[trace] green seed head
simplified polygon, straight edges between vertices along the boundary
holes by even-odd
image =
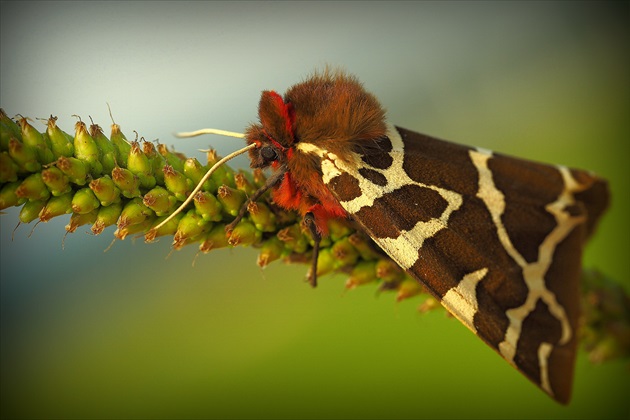
[[[143,204],[155,212],[157,216],[161,216],[168,215],[174,211],[178,202],[176,198],[164,188],[159,186],[157,186],[145,194],[143,198]]]
[[[139,188],[140,184],[138,177],[126,168],[116,167],[112,172],[112,179],[115,185],[119,188],[121,192],[124,197],[129,198],[140,197],[141,193]]]
[[[305,253],[309,246],[309,239],[304,235],[300,225],[296,223],[278,231],[277,236],[285,245],[286,249],[293,253],[301,254]]]
[[[197,159],[193,158],[187,158],[184,163],[183,174],[192,180],[193,184],[196,185],[201,181],[208,169],[202,165]],[[216,186],[211,178],[204,182],[202,189],[203,191],[212,192],[216,192]]]
[[[223,185],[218,188],[217,198],[221,204],[225,213],[230,216],[235,217],[237,216],[241,208],[247,199],[245,193],[239,190],[230,187],[226,185]]]
[[[262,245],[257,259],[257,263],[259,267],[263,268],[272,262],[282,257],[285,249],[284,244],[277,236],[273,236],[268,239],[264,241]]]
[[[250,222],[244,219],[237,224],[231,232],[228,239],[228,243],[232,246],[244,245],[242,246],[252,245],[259,242],[262,237],[262,232],[256,229],[254,225]]]
[[[15,182],[18,178],[18,172],[19,168],[17,164],[12,159],[7,151],[0,152],[0,185],[9,182]]]
[[[215,185],[226,185],[233,188],[235,187],[234,173],[233,169],[226,165],[222,165],[216,168],[214,173],[211,175],[211,179],[214,181]],[[221,159],[217,153],[215,149],[210,149],[207,153],[207,166],[211,167]]]
[[[21,130],[23,143],[33,148],[36,152],[39,163],[44,164],[51,163],[54,159],[53,153],[50,146],[49,141],[30,124],[28,122],[26,118],[23,117],[18,120]]]
[[[205,236],[205,238],[201,244],[199,248],[201,252],[206,253],[210,252],[212,250],[231,246],[229,243],[224,224],[220,224],[214,226]]]
[[[3,184],[0,189],[0,211],[10,207],[17,206],[23,204],[26,200],[25,198],[21,198],[17,196],[16,191],[19,187],[21,185],[21,181],[15,181],[7,184]]]
[[[222,220],[222,206],[216,197],[210,193],[205,191],[199,191],[194,197],[194,203],[197,213],[201,215],[204,220],[217,222]]]
[[[72,186],[68,178],[58,167],[52,166],[41,172],[43,182],[51,192],[53,196],[59,196],[68,193],[72,191]]]
[[[131,149],[128,158],[127,168],[133,173],[138,176],[141,187],[146,188],[153,188],[156,184],[156,180],[152,173],[153,169],[148,157],[144,153],[140,147],[138,142],[134,141],[131,145]]]
[[[127,167],[128,156],[130,152],[131,148],[131,144],[127,140],[124,134],[120,131],[120,126],[114,123],[111,127],[111,133],[110,137],[111,141],[114,146],[116,159],[117,164],[123,167]]]
[[[179,155],[168,150],[168,148],[163,144],[158,144],[158,152],[163,156],[169,166],[170,165],[177,172],[183,173],[184,169],[184,160]]]
[[[84,214],[80,214],[74,213],[71,215],[69,223],[65,226],[65,230],[69,233],[75,232],[78,227],[89,224],[93,224],[96,221],[98,213],[98,209],[91,212]]]
[[[172,166],[167,164],[163,168],[165,187],[180,201],[184,201],[194,188],[193,182]]]
[[[142,199],[136,197],[131,200],[124,206],[121,214],[117,224],[118,229],[122,229],[127,227],[133,225],[141,223],[149,216],[153,216],[154,212],[142,203]]]
[[[20,211],[19,218],[22,223],[29,223],[39,217],[39,214],[46,204],[46,200],[42,200],[40,201],[29,201],[25,202]]]
[[[38,160],[36,150],[32,147],[23,143],[16,138],[10,138],[8,147],[9,155],[18,166],[21,172],[36,172],[41,169],[41,165]]]
[[[92,190],[102,206],[107,206],[113,203],[121,201],[120,194],[120,190],[115,184],[113,180],[107,175],[99,178],[91,181],[89,185],[90,189]]]
[[[376,261],[362,261],[357,264],[353,268],[348,279],[347,279],[345,287],[348,289],[352,289],[357,287],[363,285],[377,281],[376,272]]]
[[[72,199],[72,206],[71,210],[75,213],[81,214],[85,214],[91,212],[95,210],[101,205],[99,200],[91,189],[86,187],[78,190],[74,195]]]
[[[100,160],[103,166],[103,173],[110,174],[117,164],[117,160],[116,149],[113,143],[108,140],[100,126],[96,124],[91,124],[89,130],[90,134],[100,151],[101,160]]]
[[[26,177],[16,191],[16,195],[20,198],[25,198],[31,201],[35,201],[46,200],[50,197],[50,192],[43,181],[42,174],[40,173],[35,173]]]
[[[331,252],[332,256],[336,259],[338,267],[343,267],[354,266],[359,258],[359,253],[350,242],[347,237],[346,237],[335,242],[331,248]]]
[[[47,128],[46,132],[50,141],[53,154],[56,159],[62,156],[67,157],[73,156],[74,152],[73,137],[63,131],[56,125],[57,117],[50,116],[47,123]]]
[[[90,135],[86,126],[82,121],[78,121],[75,125],[74,150],[74,154],[76,158],[86,163],[92,176],[95,178],[99,177],[103,171],[103,166],[100,160],[101,156],[101,152],[91,135]]]
[[[273,232],[277,230],[276,222],[276,218],[274,213],[270,209],[264,202],[250,202],[247,207],[250,218],[258,230],[262,232]]]
[[[72,213],[71,206],[73,195],[71,192],[58,196],[51,197],[46,204],[44,208],[40,211],[39,216],[41,222],[47,222],[51,219],[57,216]]]
[[[115,224],[119,218],[122,212],[122,203],[114,203],[108,206],[103,206],[98,209],[97,217],[91,229],[92,233],[96,235],[100,234],[107,227]]]
[[[204,221],[202,217],[193,210],[189,210],[180,221],[178,225],[177,230],[174,236],[173,245],[174,249],[180,249],[185,245],[187,241],[191,240],[201,234],[209,231],[212,226],[212,223]]]
[[[87,182],[88,172],[88,168],[86,164],[82,161],[76,158],[72,157],[64,157],[62,156],[57,159],[56,165],[69,179],[71,183],[81,186]]]

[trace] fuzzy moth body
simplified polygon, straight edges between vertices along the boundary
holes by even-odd
[[[314,262],[316,267],[319,239],[325,234],[328,219],[349,218],[359,224],[377,245],[441,302],[458,319],[498,353],[555,400],[566,404],[570,399],[577,343],[579,309],[579,281],[582,250],[609,202],[607,182],[587,171],[536,163],[443,141],[388,124],[380,104],[354,77],[327,69],[290,88],[283,96],[271,91],[263,91],[259,106],[259,123],[250,125],[245,132],[252,168],[274,168],[266,184],[248,200],[253,201],[269,188],[277,205],[299,212],[315,239]],[[247,202],[232,225],[236,225],[246,212]],[[315,272],[311,268],[311,283],[315,284]]]

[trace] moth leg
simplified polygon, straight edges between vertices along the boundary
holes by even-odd
[[[238,214],[233,221],[226,226],[225,231],[229,233],[233,230],[235,226],[239,223],[244,216],[247,211],[248,206],[251,202],[255,202],[257,200],[268,190],[274,186],[281,181],[288,169],[284,164],[280,169],[267,179],[266,183],[256,191],[245,202],[240,209]]]
[[[312,287],[317,287],[317,266],[319,250],[321,239],[321,235],[316,225],[315,220],[315,216],[311,211],[305,214],[303,219],[304,225],[308,227],[312,237],[314,241],[313,250],[312,263],[310,271],[309,269],[308,280]]]

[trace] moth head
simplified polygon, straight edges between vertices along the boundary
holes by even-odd
[[[248,144],[255,144],[256,148],[250,151],[251,166],[255,168],[276,167],[285,163],[291,158],[294,152],[299,153],[295,146],[299,143],[310,143],[334,153],[342,155],[358,144],[364,144],[366,140],[380,138],[386,134],[385,113],[375,97],[364,89],[357,79],[340,71],[326,69],[293,86],[282,96],[273,91],[263,91],[259,104],[259,123],[250,126],[245,134]]]

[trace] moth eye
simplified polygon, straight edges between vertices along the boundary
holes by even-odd
[[[273,147],[269,146],[262,146],[260,150],[260,155],[264,160],[266,162],[270,162],[276,160],[278,157],[276,150]]]

